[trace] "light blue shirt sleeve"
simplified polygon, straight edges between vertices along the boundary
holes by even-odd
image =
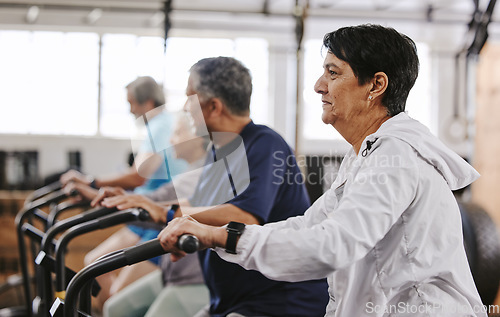
[[[162,112],[148,120],[146,128],[146,136],[139,149],[140,153],[158,153],[162,159],[162,162],[158,169],[149,177],[145,184],[135,189],[134,192],[141,194],[147,193],[156,189],[160,186],[171,181],[172,177],[180,174],[187,170],[188,163],[181,159],[175,158],[174,150],[170,142],[170,140],[174,126],[174,116],[166,112]]]

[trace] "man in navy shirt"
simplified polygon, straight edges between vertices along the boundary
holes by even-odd
[[[112,197],[102,201],[105,206],[118,206],[122,208],[141,207],[149,211],[154,219],[161,222],[171,220],[172,216],[182,216],[188,214],[196,220],[205,224],[221,226],[233,221],[249,224],[262,224],[286,219],[303,213],[310,204],[300,171],[291,149],[281,136],[268,127],[254,124],[249,116],[249,109],[252,86],[250,73],[239,61],[228,57],[202,59],[192,66],[186,92],[188,96],[196,95],[200,104],[195,107],[188,101],[186,108],[191,112],[197,127],[207,127],[205,131],[198,130],[199,134],[210,133],[213,143],[194,195],[188,201],[180,202],[181,208],[173,215],[167,213],[168,208],[137,200],[133,202],[129,198]],[[220,316],[324,316],[328,298],[326,279],[294,283],[271,281],[256,271],[248,271],[237,265],[224,261],[212,249],[198,252],[205,280],[210,292],[210,305],[195,317]]]
[[[325,280],[296,283],[286,283],[269,280],[257,271],[248,271],[237,265],[224,261],[211,249],[198,252],[205,280],[211,295],[211,305],[209,311],[212,316],[224,316],[231,312],[237,312],[246,316],[324,316],[327,298]],[[250,213],[255,219],[252,223],[267,223],[302,214],[309,205],[309,199],[303,186],[295,182],[287,182],[287,175],[294,175],[301,182],[301,175],[290,147],[277,133],[265,126],[257,125],[250,121],[239,134],[247,156],[250,181],[247,187],[235,197],[223,205],[209,209],[206,213],[226,211],[232,214],[242,212]],[[225,199],[220,196],[232,196],[230,185],[226,187],[225,165],[210,166],[204,170],[193,197],[189,201],[191,206],[207,206]],[[237,145],[229,144],[216,150],[216,160],[209,156],[208,162],[219,161],[236,153],[237,159],[229,159],[229,167],[236,191],[240,184],[244,183],[246,177],[241,169],[246,165],[239,160],[241,156]],[[193,218],[198,219],[197,214],[192,214]],[[239,143],[240,139],[236,139],[235,143]]]

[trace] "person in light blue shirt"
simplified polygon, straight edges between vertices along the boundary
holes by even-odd
[[[147,177],[143,185],[139,186],[134,189],[134,193],[139,194],[146,194],[154,191],[162,185],[171,181],[172,177],[186,171],[188,164],[184,160],[176,158],[173,152],[172,144],[170,142],[172,134],[172,128],[175,124],[175,116],[171,113],[164,111],[164,105],[151,111],[152,112],[159,112],[149,119],[147,118],[146,135],[139,148],[139,153],[156,153],[159,157],[160,164],[152,174]],[[136,120],[141,120],[141,117]]]
[[[130,105],[130,112],[136,117],[136,124],[142,127],[145,133],[140,145],[137,149],[133,166],[123,173],[106,177],[93,177],[74,170],[69,171],[61,176],[60,180],[67,190],[76,189],[85,198],[91,200],[96,196],[99,188],[111,186],[141,194],[150,193],[162,185],[171,181],[172,177],[185,171],[188,163],[174,157],[170,141],[175,119],[172,114],[165,110],[165,98],[162,87],[152,77],[144,76],[136,79],[126,86],[127,94],[127,100]],[[148,227],[144,227],[140,222],[128,225],[115,233],[87,254],[84,260],[85,265],[90,264],[102,255],[121,249],[155,238],[159,231]],[[99,307],[111,296],[137,279],[157,269],[158,258],[121,269],[117,275],[115,271],[101,276],[97,279],[101,287],[97,301]]]

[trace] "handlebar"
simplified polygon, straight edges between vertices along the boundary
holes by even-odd
[[[79,224],[66,231],[59,239],[56,246],[55,255],[55,259],[57,264],[56,271],[56,292],[60,292],[64,291],[66,284],[64,273],[65,262],[64,257],[67,246],[72,239],[80,235],[91,232],[96,230],[103,229],[120,224],[130,222],[135,220],[146,221],[150,219],[148,212],[141,208],[133,208],[121,211]]]
[[[78,316],[77,307],[77,303],[79,292],[89,281],[96,277],[127,265],[131,265],[151,258],[165,254],[166,252],[161,245],[159,239],[154,239],[139,245],[125,249],[119,252],[104,258],[87,266],[77,273],[68,285],[66,295],[64,308],[64,317]],[[182,235],[178,241],[178,247],[187,253],[193,253],[198,249],[199,243],[198,239],[194,236],[190,235]],[[56,300],[53,306],[58,304]]]

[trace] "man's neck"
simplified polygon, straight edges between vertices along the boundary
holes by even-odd
[[[246,116],[233,116],[225,118],[222,120],[223,126],[220,132],[232,132],[238,134],[242,133],[241,132],[251,121],[250,117]]]
[[[251,122],[251,118],[247,116],[230,116],[222,119],[220,125],[215,129],[209,132],[217,132],[217,139],[213,140],[216,147],[221,147],[227,144],[233,140],[236,136],[240,134],[245,127]]]

